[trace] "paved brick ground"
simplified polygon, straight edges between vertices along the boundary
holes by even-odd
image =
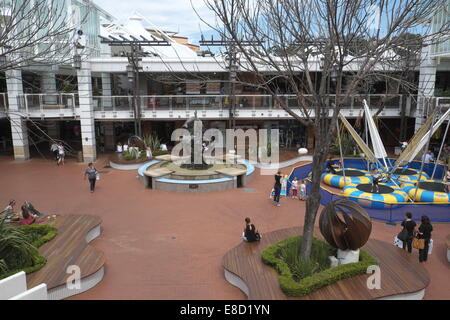
[[[69,159],[64,167],[58,167],[50,160],[34,159],[23,163],[15,162],[9,157],[0,157],[0,203],[3,207],[10,198],[16,199],[19,204],[26,200],[31,201],[39,211],[50,214],[95,214],[103,218],[103,234],[93,242],[94,246],[104,251],[107,259],[106,273],[103,281],[91,290],[73,298],[78,299],[245,299],[244,294],[224,280],[221,260],[226,251],[239,244],[245,216],[250,216],[261,233],[303,224],[304,212],[304,203],[297,200],[283,199],[281,207],[274,207],[268,197],[273,177],[256,175],[247,192],[241,189],[209,194],[178,194],[144,189],[137,179],[135,171],[119,171],[102,167],[106,166],[106,157],[102,156],[96,164],[96,168],[103,171],[95,193],[91,194],[88,189],[88,183],[82,179],[85,165]],[[446,235],[450,233],[450,224],[435,224],[433,236],[435,243],[435,248],[426,265],[432,280],[426,295],[426,299],[450,299],[449,273],[450,265],[446,260],[444,241]],[[380,222],[374,222],[373,237],[390,243],[400,227],[388,226]]]

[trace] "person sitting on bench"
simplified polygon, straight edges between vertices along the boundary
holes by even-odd
[[[259,241],[261,238],[260,234],[257,231],[253,223],[252,225],[251,222],[250,218],[246,217],[248,218],[245,218],[246,227],[245,227],[243,235],[243,240],[247,242],[252,242]]]

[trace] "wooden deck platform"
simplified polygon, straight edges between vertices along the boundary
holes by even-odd
[[[103,276],[103,269],[105,262],[104,253],[88,244],[100,234],[100,228],[101,220],[99,217],[90,215],[61,215],[52,220],[47,223],[59,229],[56,237],[39,248],[39,252],[48,259],[45,266],[36,272],[27,275],[27,287],[31,288],[42,283],[46,283],[50,298],[58,299],[60,299],[86,291],[100,281]],[[66,287],[66,281],[71,274],[67,274],[67,266],[75,265],[79,267],[81,272],[81,286],[80,290],[75,289],[69,290]]]
[[[243,242],[225,254],[223,261],[226,279],[246,293],[249,300],[352,300],[389,299],[421,299],[430,280],[427,270],[418,262],[417,258],[392,245],[378,240],[370,239],[363,248],[378,259],[381,272],[381,290],[368,290],[367,285],[367,278],[371,275],[362,275],[348,279],[338,281],[322,288],[304,297],[292,298],[285,295],[281,290],[278,278],[278,273],[272,268],[264,264],[261,259],[261,252],[268,246],[289,237],[299,235],[303,231],[298,227],[275,231],[262,235],[262,241],[251,243]],[[316,228],[314,236],[321,238],[320,231]]]

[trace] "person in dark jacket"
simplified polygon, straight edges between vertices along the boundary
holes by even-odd
[[[415,230],[416,225],[415,221],[412,220],[412,214],[408,211],[405,216],[406,218],[401,224],[402,227],[407,230],[407,239],[403,241],[403,249],[406,250],[406,248],[410,254],[412,251],[412,241],[414,233],[414,228]]]
[[[93,163],[89,163],[88,166],[89,167],[85,170],[84,177],[85,181],[87,176],[90,184],[90,192],[93,193],[95,189],[95,185],[97,178],[98,171],[93,165]]]
[[[260,239],[260,235],[257,231],[253,223],[252,225],[251,222],[250,218],[246,217],[245,220],[246,225],[244,230],[243,237],[244,241],[251,242],[259,241]]]
[[[423,239],[425,240],[425,244],[424,249],[419,249],[419,262],[426,262],[427,260],[428,253],[430,240],[431,238],[431,233],[433,230],[433,228],[431,224],[428,216],[425,215],[421,217],[421,225],[419,226],[418,233],[418,237],[419,239]]]
[[[274,201],[277,206],[280,206],[280,202],[279,204],[280,199],[281,187],[281,183],[282,175],[280,171],[279,170],[275,176],[274,193]]]

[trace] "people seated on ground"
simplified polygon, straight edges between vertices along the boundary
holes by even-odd
[[[326,167],[326,171],[333,174],[336,174],[336,171],[334,167],[334,162],[331,157],[330,157],[328,161],[327,162]]]
[[[259,241],[261,238],[260,234],[259,234],[254,225],[255,224],[251,224],[251,221],[249,217],[248,216],[245,220],[246,225],[243,234],[243,240],[247,242],[252,242]]]
[[[29,211],[26,205],[22,205],[20,214],[19,215],[19,224],[22,225],[28,225],[33,224],[38,216],[31,213]]]
[[[379,182],[381,178],[381,174],[377,171],[373,171],[372,177],[373,179],[371,191],[371,193],[379,193]]]
[[[168,151],[167,145],[165,144],[161,144],[160,147],[161,150],[164,151]]]
[[[25,205],[31,214],[32,214],[36,216],[44,216],[44,214],[43,214],[34,208],[34,207],[30,202],[26,201],[25,200]]]
[[[129,147],[127,143],[124,143],[123,146],[123,151],[128,151]]]
[[[17,213],[15,213],[14,207],[16,203],[15,200],[10,200],[8,204],[0,214],[0,219],[17,220],[18,216],[17,217]]]
[[[123,151],[123,147],[121,142],[118,142],[116,146],[116,152],[121,154]]]

